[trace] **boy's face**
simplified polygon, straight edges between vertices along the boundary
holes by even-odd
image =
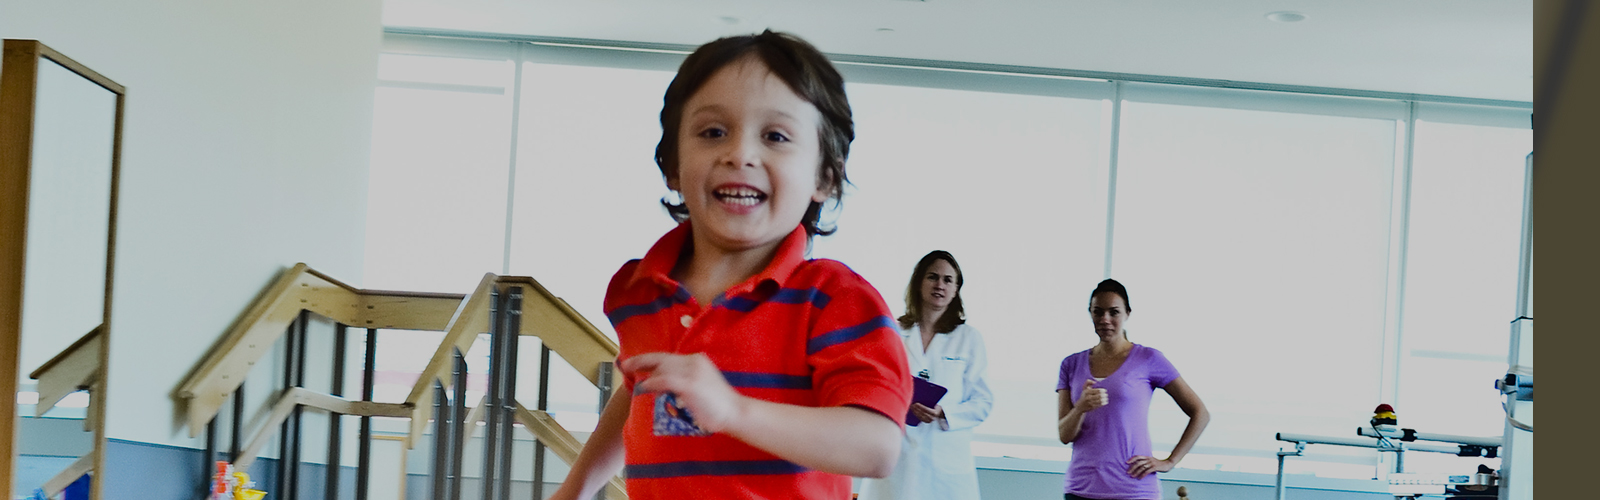
[[[710,244],[723,251],[738,251],[774,246],[798,226],[811,202],[827,200],[827,192],[818,185],[821,160],[819,137],[820,113],[814,106],[793,92],[755,57],[746,57],[717,71],[685,104],[678,139],[679,160],[676,178],[667,179],[670,188],[680,191],[692,217],[696,244]]]

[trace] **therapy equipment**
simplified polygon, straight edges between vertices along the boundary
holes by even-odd
[[[1303,455],[1306,444],[1312,444],[1372,448],[1382,452],[1395,452],[1395,473],[1389,475],[1390,492],[1397,498],[1410,498],[1424,494],[1446,494],[1449,487],[1461,488],[1449,498],[1477,498],[1481,490],[1491,497],[1497,493],[1499,475],[1481,465],[1477,473],[1464,475],[1408,474],[1404,472],[1404,452],[1409,451],[1422,451],[1451,454],[1464,457],[1476,457],[1497,458],[1502,444],[1502,437],[1476,437],[1418,432],[1414,429],[1397,428],[1394,409],[1385,403],[1376,409],[1368,427],[1357,427],[1358,438],[1333,437],[1283,433],[1276,433],[1276,440],[1294,443],[1294,451],[1277,451],[1278,465],[1275,499],[1281,500],[1285,498],[1284,466],[1286,457]]]

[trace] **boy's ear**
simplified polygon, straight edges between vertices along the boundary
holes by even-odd
[[[818,171],[818,181],[816,190],[812,197],[813,202],[824,203],[831,197],[834,183],[833,175],[833,171],[819,164]],[[840,165],[844,162],[839,161]]]

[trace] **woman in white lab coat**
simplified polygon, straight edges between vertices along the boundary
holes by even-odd
[[[937,249],[923,257],[916,266],[906,292],[906,313],[898,319],[911,371],[915,375],[949,390],[932,408],[914,402],[910,412],[920,423],[906,428],[899,460],[890,476],[882,479],[863,479],[860,489],[860,500],[909,499],[979,499],[975,465],[970,449],[972,429],[986,419],[993,407],[993,397],[986,380],[986,350],[979,332],[965,323],[960,290],[964,281],[959,265],[950,253]]]

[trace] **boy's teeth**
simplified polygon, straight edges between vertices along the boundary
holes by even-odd
[[[719,189],[714,192],[717,198],[730,203],[748,206],[754,205],[760,202],[765,196],[757,190],[745,188],[732,188],[730,189]]]

